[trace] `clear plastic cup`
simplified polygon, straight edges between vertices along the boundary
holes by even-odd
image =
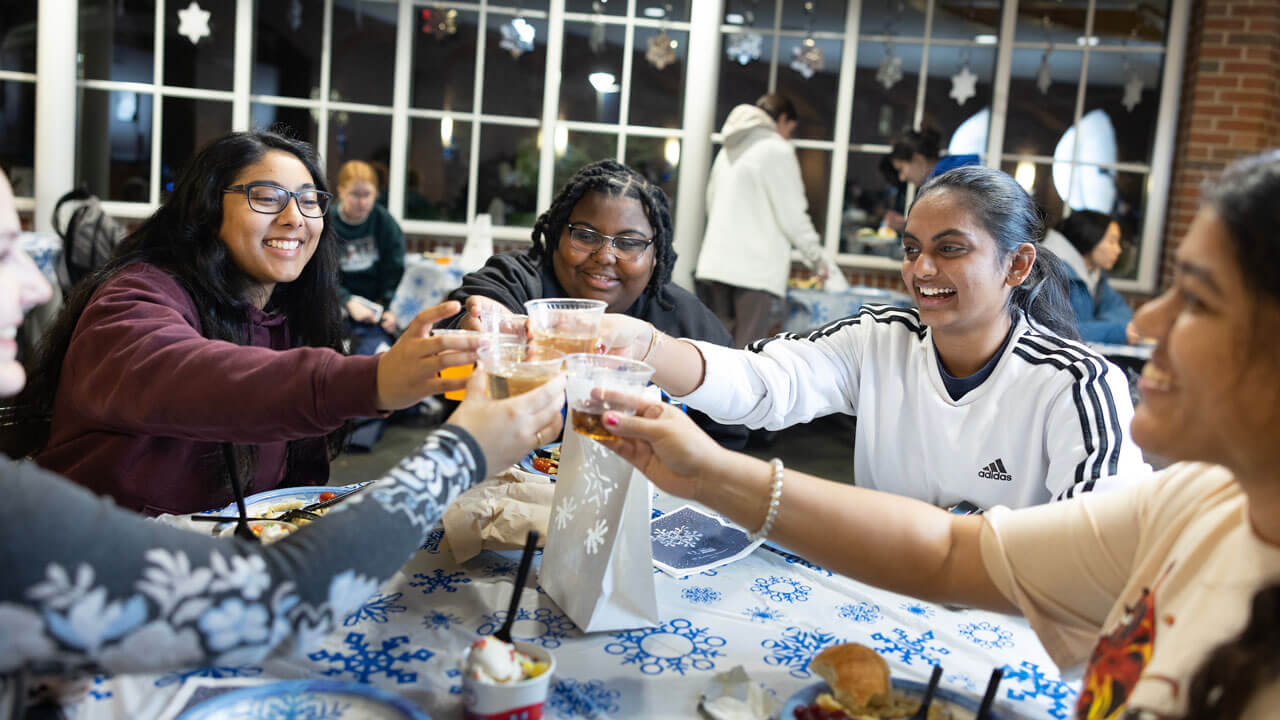
[[[479,316],[481,331],[487,334],[500,336],[502,341],[527,342],[528,338],[528,315],[512,314],[503,309],[487,309],[482,311]]]
[[[473,372],[475,367],[474,362],[463,365],[453,366],[442,369],[439,374],[443,379],[469,378]],[[451,335],[468,336],[479,335],[478,331],[459,329],[432,329],[431,336],[446,336]],[[465,388],[444,393],[444,398],[460,401],[464,400],[466,396]]]
[[[553,298],[532,300],[525,303],[531,342],[536,345],[554,348],[568,354],[594,352],[598,343],[601,322],[607,303],[596,300]]]
[[[607,430],[602,418],[603,413],[610,410],[626,415],[635,415],[636,407],[614,400],[597,399],[592,397],[593,391],[598,389],[619,391],[632,396],[640,396],[654,372],[654,368],[645,363],[616,356],[588,354],[570,354],[564,362],[569,376],[566,391],[570,425],[575,431],[597,440],[612,439],[617,437]]]
[[[504,720],[523,717],[532,718],[542,716],[542,708],[547,696],[551,678],[556,669],[555,657],[547,650],[537,645],[516,641],[513,644],[517,650],[537,661],[549,663],[549,668],[537,677],[514,683],[495,683],[477,679],[473,673],[467,672],[467,662],[470,648],[464,650],[461,666],[463,673],[463,717],[469,720]]]
[[[563,367],[564,353],[551,348],[539,348],[524,343],[510,342],[500,342],[480,350],[477,364],[488,377],[488,395],[494,399],[502,399],[522,394],[538,387],[552,379]]]

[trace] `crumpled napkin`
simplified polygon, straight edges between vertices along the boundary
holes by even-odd
[[[549,478],[512,467],[472,487],[457,498],[445,511],[442,522],[449,545],[457,562],[462,563],[477,555],[483,550],[523,549],[529,529],[540,532],[539,547],[545,542],[555,487]]]
[[[716,720],[769,720],[780,707],[779,701],[765,689],[761,683],[752,680],[740,664],[729,671],[713,676],[711,685],[703,692],[699,706],[704,714]]]

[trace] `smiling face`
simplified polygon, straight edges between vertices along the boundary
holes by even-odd
[[[1121,231],[1117,222],[1111,222],[1100,242],[1094,248],[1086,259],[1088,264],[1093,267],[1111,271],[1119,258],[1121,253]]]
[[[904,255],[902,276],[919,309],[921,321],[932,328],[936,337],[957,337],[1008,331],[1007,301],[1013,286],[1019,283],[1035,258],[1034,245],[1025,243],[1003,260],[998,257],[996,242],[970,211],[965,193],[945,189],[935,191],[920,199],[911,210],[903,236]]]
[[[1280,419],[1280,375],[1276,371],[1277,337],[1280,333],[1280,304],[1270,298],[1260,298],[1247,287],[1235,257],[1233,239],[1214,209],[1201,208],[1178,249],[1174,284],[1160,296],[1141,306],[1133,321],[1142,335],[1157,339],[1157,345],[1138,382],[1143,398],[1135,410],[1131,434],[1143,449],[1169,460],[1199,460],[1233,466],[1234,453],[1247,452],[1259,442],[1273,443],[1275,425]]]
[[[45,302],[51,297],[51,288],[37,267],[20,245],[19,238],[20,227],[13,193],[7,179],[0,171],[0,397],[12,396],[19,392],[25,383],[25,371],[17,359],[16,335],[26,312],[37,305]]]
[[[223,195],[222,220],[219,236],[227,247],[233,261],[252,281],[249,300],[260,308],[264,307],[276,284],[296,280],[313,255],[323,232],[323,218],[308,218],[301,214],[296,199],[291,198],[284,210],[275,216],[251,210],[244,192],[228,192]],[[244,168],[230,184],[235,185],[253,182],[267,182],[295,191],[315,187],[313,178],[301,161],[290,153],[272,149],[256,162]]]
[[[621,313],[631,306],[646,288],[654,268],[655,248],[651,244],[636,261],[621,261],[614,256],[609,245],[605,244],[593,253],[581,251],[574,247],[569,238],[569,229],[564,227],[552,260],[556,278],[572,298],[603,300],[608,304],[607,312]],[[584,193],[570,213],[568,223],[584,226],[606,235],[632,237],[643,240],[654,240],[654,231],[638,198],[612,195],[596,191]]]
[[[377,196],[377,192],[373,185],[367,181],[356,179],[339,186],[337,192],[341,205],[343,219],[353,225],[359,225],[367,219],[373,208]]]

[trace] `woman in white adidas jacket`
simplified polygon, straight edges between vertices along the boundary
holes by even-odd
[[[903,280],[918,305],[912,310],[867,305],[860,313],[804,334],[781,334],[737,351],[686,340],[677,342],[628,318],[610,317],[605,328],[612,345],[630,341],[656,369],[653,380],[673,396],[720,422],[778,429],[837,412],[857,416],[854,477],[858,485],[913,497],[939,506],[1024,507],[1102,488],[1104,477],[1148,469],[1128,433],[1133,410],[1125,373],[1076,340],[1060,260],[1038,247],[1044,233],[1042,218],[1033,201],[1008,174],[982,167],[964,167],[943,174],[922,187],[912,207],[904,235]]]

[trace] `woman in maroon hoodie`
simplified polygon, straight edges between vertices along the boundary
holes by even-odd
[[[16,457],[32,454],[38,463],[126,506],[149,514],[194,512],[230,502],[229,455],[251,493],[282,486],[324,484],[346,420],[407,408],[428,395],[462,387],[464,381],[438,379],[439,368],[474,361],[476,340],[427,337],[430,324],[451,314],[438,307],[423,311],[392,349],[376,357],[342,355],[336,244],[326,215],[331,197],[310,145],[268,132],[229,133],[201,150],[182,173],[169,200],[123,242],[109,263],[74,289],[30,368],[31,381],[17,403],[19,422],[5,449]]]

